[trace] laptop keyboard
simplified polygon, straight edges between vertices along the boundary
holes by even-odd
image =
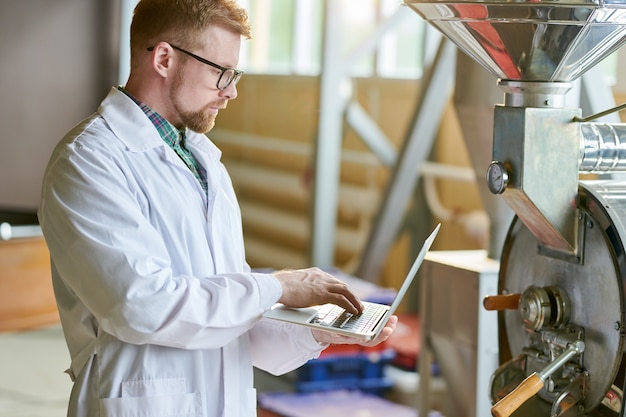
[[[328,304],[321,307],[318,311],[317,315],[310,320],[311,323],[316,323],[324,326],[344,329],[359,332],[365,331],[370,329],[376,324],[387,309],[387,306],[374,304],[368,304],[363,312],[355,315],[338,306],[332,304]]]

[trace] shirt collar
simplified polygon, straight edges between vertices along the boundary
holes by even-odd
[[[122,86],[117,89],[125,94],[139,106],[149,119],[157,130],[161,138],[171,147],[178,145],[185,147],[185,130],[179,130],[162,116],[147,105],[137,99]]]

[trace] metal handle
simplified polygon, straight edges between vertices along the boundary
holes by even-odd
[[[574,356],[584,351],[585,345],[583,341],[577,341],[568,345],[567,349],[543,370],[529,375],[524,381],[492,407],[491,412],[494,417],[508,417],[530,398],[542,389],[547,378],[566,363],[570,359]]]

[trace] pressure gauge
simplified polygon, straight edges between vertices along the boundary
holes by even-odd
[[[489,190],[494,194],[502,194],[508,185],[509,177],[508,171],[503,163],[498,161],[493,161],[489,166],[487,170],[487,182]]]

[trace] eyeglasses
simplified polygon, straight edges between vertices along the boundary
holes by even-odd
[[[200,62],[220,70],[221,72],[217,81],[216,86],[218,90],[224,90],[233,83],[236,84],[240,79],[244,72],[233,68],[229,68],[223,67],[188,51],[174,45],[170,44],[171,47],[190,56]],[[148,51],[153,51],[154,46],[147,48]]]

